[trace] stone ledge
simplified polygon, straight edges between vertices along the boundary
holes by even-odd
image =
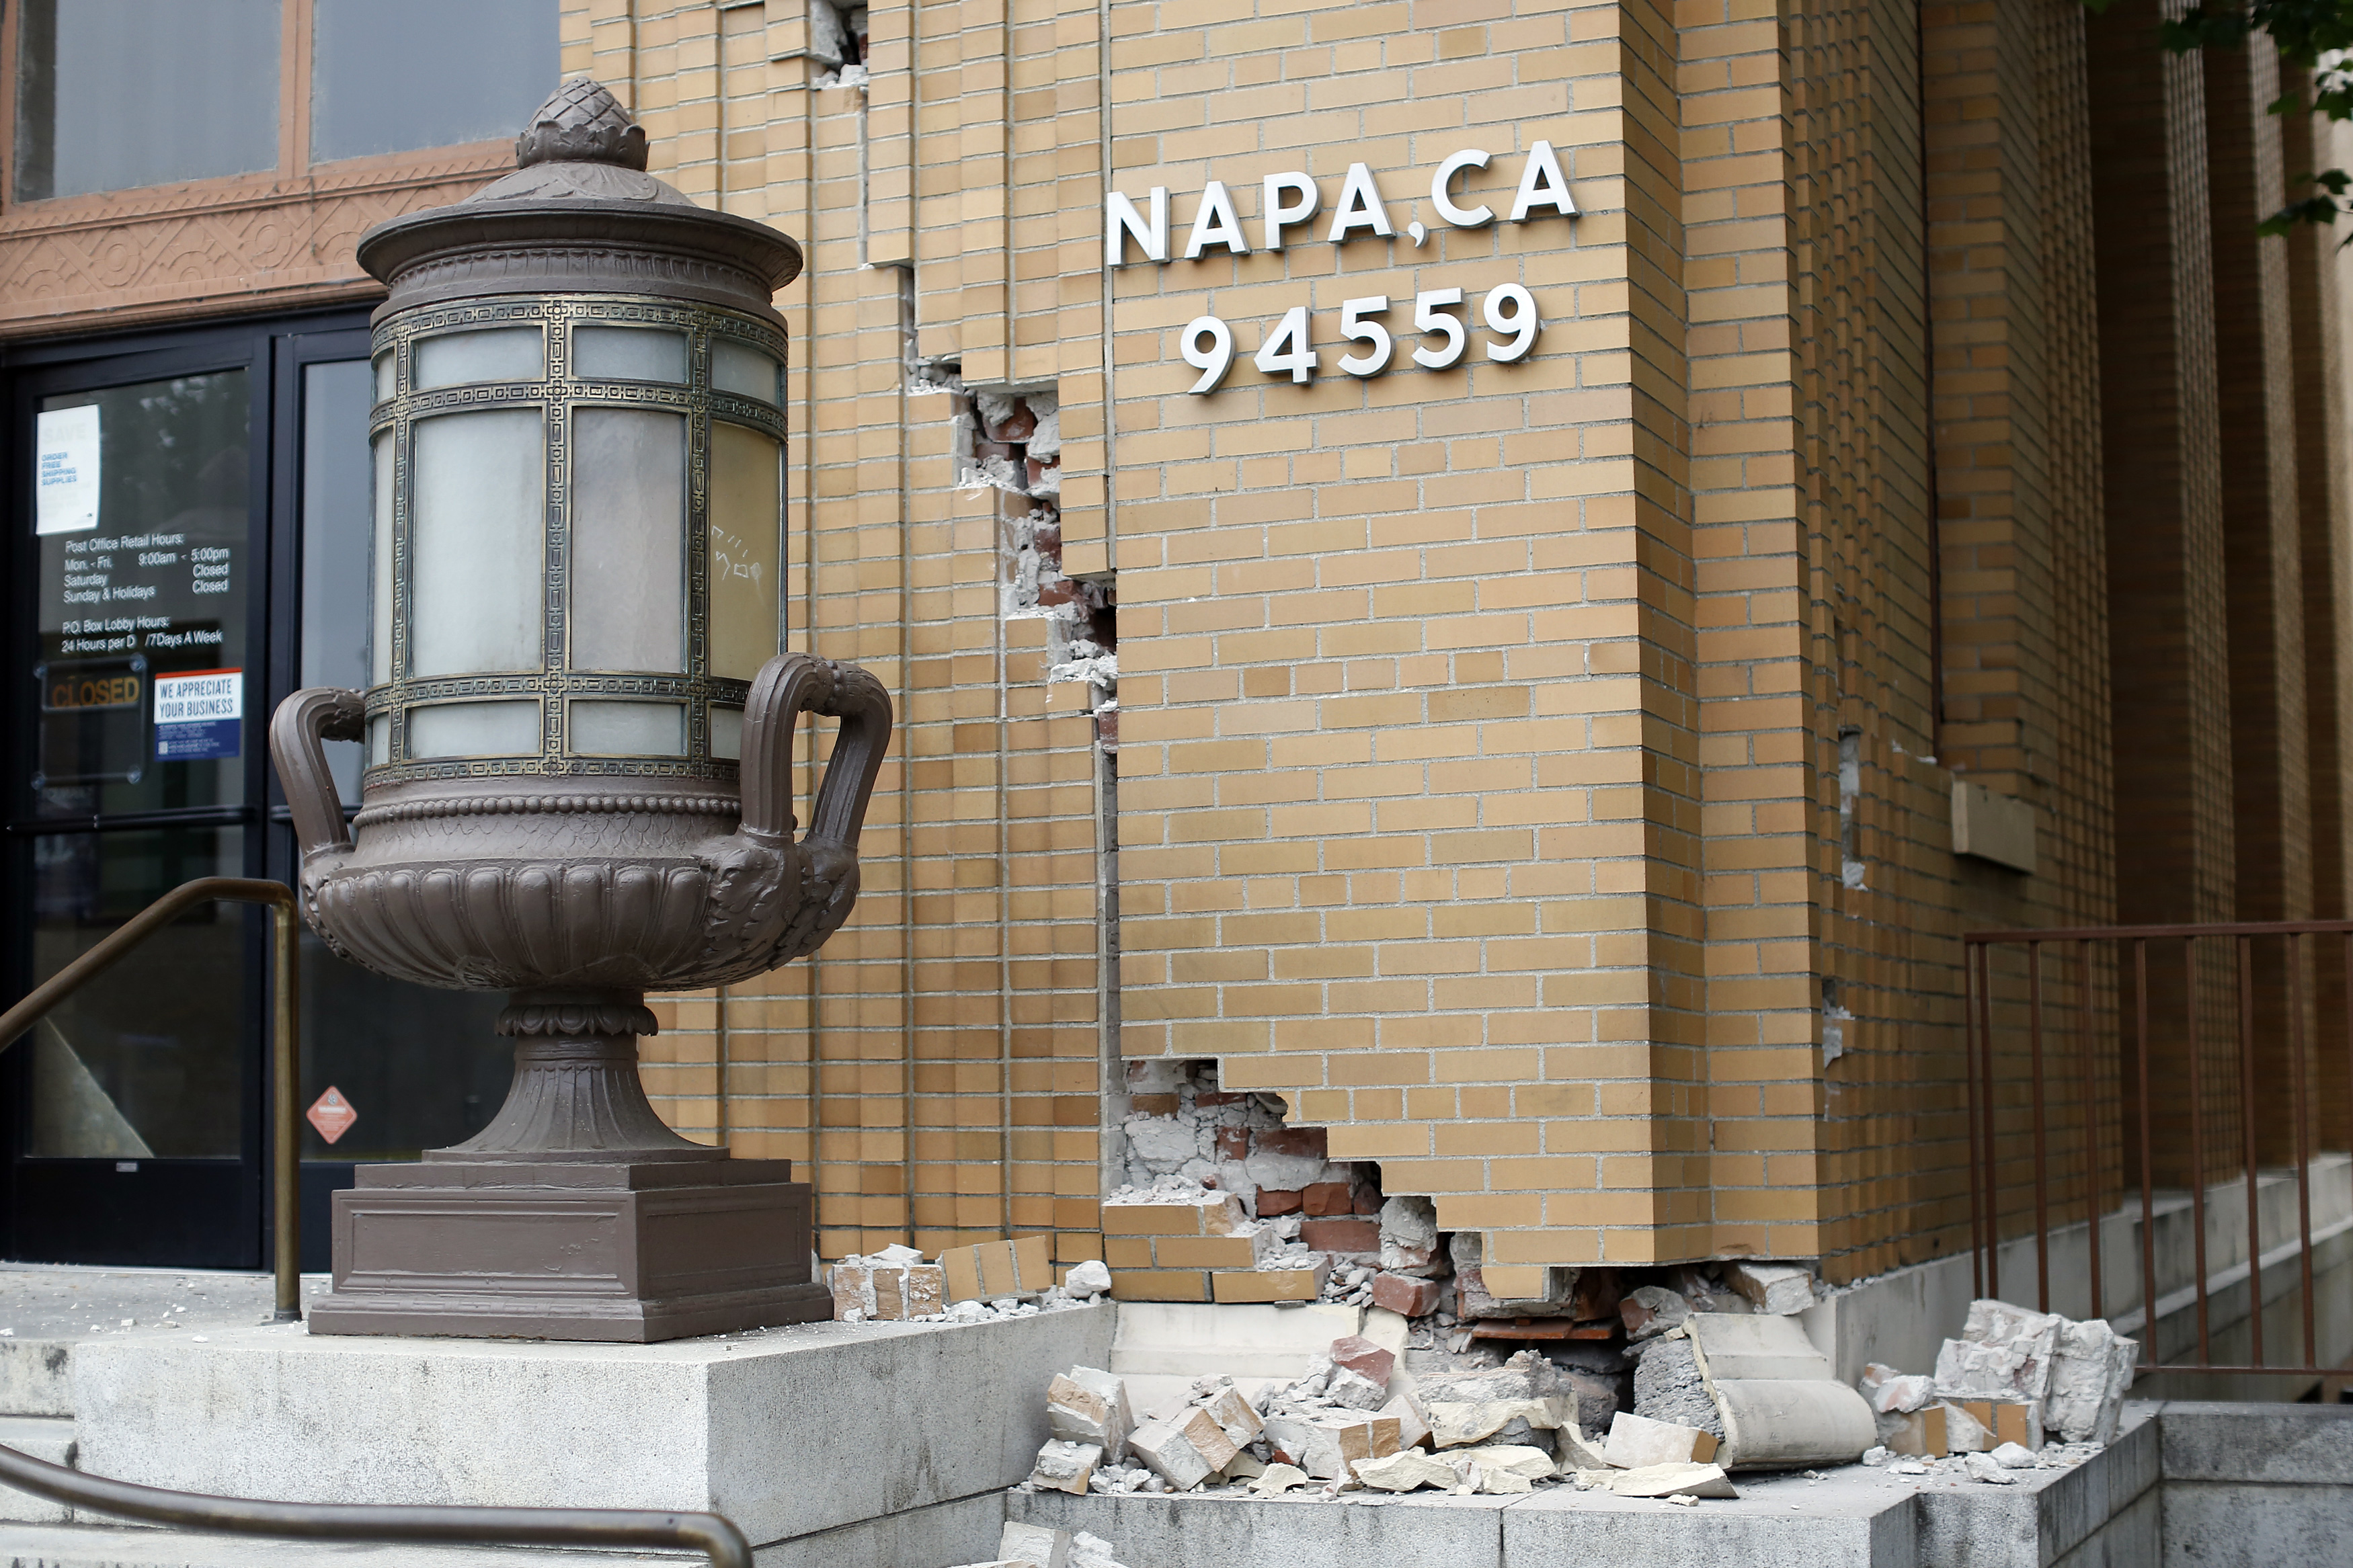
[[[1075,1362],[1101,1365],[1110,1353],[1113,1308],[1099,1305],[969,1325],[827,1322],[649,1345],[310,1336],[292,1327],[213,1332],[202,1346],[173,1334],[139,1335],[79,1345],[71,1371],[82,1468],[129,1481],[224,1495],[291,1500],[719,1510],[764,1545],[1000,1489],[1026,1477],[1049,1431],[1039,1390]]]
[[[2215,1481],[2353,1487],[2353,1411],[2342,1405],[2284,1404],[2169,1402],[2159,1406],[2163,1472],[2168,1482]]]

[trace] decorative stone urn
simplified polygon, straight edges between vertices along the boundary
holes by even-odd
[[[480,1135],[411,1165],[366,1166],[334,1203],[334,1291],[310,1312],[312,1331],[654,1340],[829,1315],[826,1292],[808,1278],[809,1197],[785,1161],[738,1159],[671,1132],[649,1105],[637,1072],[637,1039],[656,1028],[643,994],[748,979],[816,949],[845,921],[858,891],[857,838],[892,729],[888,695],[864,670],[782,652],[785,331],[770,297],[801,270],[796,242],[762,224],[704,210],[645,172],[646,138],[603,87],[575,79],[547,101],[518,142],[518,170],[460,203],[379,224],[359,240],[360,263],[392,289],[375,317],[373,683],[366,693],[316,688],[291,695],[273,715],[269,743],[300,841],[304,918],[338,955],[381,973],[429,985],[510,992],[498,1028],[518,1041],[510,1097]],[[803,712],[841,720],[807,834],[797,838],[789,763]],[[347,829],[322,742],[363,742],[362,807]]]

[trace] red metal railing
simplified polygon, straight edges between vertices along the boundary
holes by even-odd
[[[2313,1190],[2316,1147],[2353,1143],[2353,921],[1975,931],[1964,935],[1971,1232],[1977,1293],[2001,1294],[2003,1247],[2032,1239],[2038,1309],[2053,1310],[2053,1250],[2066,1241],[2061,1284],[2078,1317],[2139,1316],[2144,1370],[2327,1375],[2322,1335],[2342,1342],[2347,1325],[2326,1321],[2316,1279]],[[2265,1349],[2265,1167],[2274,1193],[2293,1166],[2301,1361],[2272,1358]],[[2218,1189],[2244,1184],[2244,1280],[2243,1358],[2217,1352],[2213,1295],[2238,1289],[2234,1259],[2217,1276],[2210,1252],[2217,1225],[2227,1240],[2237,1215],[2212,1209]],[[2137,1279],[2114,1280],[2105,1255],[2121,1229]],[[2160,1321],[2194,1308],[2194,1345]],[[2186,1221],[2188,1268],[2160,1269],[2160,1251],[2179,1252]],[[2328,1227],[2330,1245],[2353,1244],[2342,1217]],[[2076,1229],[2082,1230],[2081,1278],[2072,1272]],[[2329,1181],[2344,1180],[2344,1162],[2328,1163]],[[2284,1268],[2284,1236],[2268,1249]],[[2137,1189],[2137,1237],[2129,1213]]]

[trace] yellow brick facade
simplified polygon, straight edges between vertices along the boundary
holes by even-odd
[[[1214,1060],[1225,1089],[1271,1090],[1390,1193],[1434,1197],[1441,1229],[1483,1234],[1491,1288],[1557,1266],[1771,1255],[1853,1278],[1966,1246],[1959,931],[2150,917],[2119,906],[2105,474],[2130,458],[2102,403],[2092,82],[2082,9],[2071,3],[1345,0],[877,0],[861,80],[818,54],[804,1],[566,0],[565,66],[607,83],[647,127],[659,173],[702,203],[779,226],[808,247],[808,272],[776,300],[792,328],[789,646],[864,664],[893,692],[901,725],[866,826],[859,912],[813,962],[665,1007],[646,1074],[664,1113],[693,1134],[806,1163],[824,1255],[1050,1232],[1061,1263],[1103,1255],[1100,1215],[1131,1061]],[[2310,365],[2275,437],[2316,430],[2277,468],[2264,570],[2300,550],[2300,720],[2316,734],[2290,837],[2321,858],[2305,909],[2342,914],[2346,463],[2334,360]],[[1050,390],[1060,410],[1060,574],[1116,599],[1118,699],[1048,671],[1064,634],[1018,593],[1023,509],[971,474],[962,387]],[[1455,368],[1340,374],[1342,301],[1385,294],[1403,356],[1414,295],[1463,289],[1472,350]],[[1953,856],[1948,802],[1955,770],[2036,807],[2041,858],[2031,877]],[[1509,207],[1539,142],[1554,150],[1579,212],[1448,227],[1434,211],[1430,171],[1458,149],[1493,154],[1451,186],[1456,201]],[[2269,304],[2295,331],[2343,334],[2337,253],[2275,243]],[[1172,260],[1104,266],[1105,197],[1166,189]],[[1545,322],[1526,361],[1494,363],[1474,304],[1506,284],[1528,289]],[[1308,308],[1319,373],[1304,386],[1255,370],[1250,356],[1293,306]],[[1322,210],[1277,250],[1261,244],[1262,180],[1295,170],[1315,182]],[[1398,237],[1324,239],[1352,164],[1371,172]],[[1220,391],[1192,396],[1186,327],[1203,314],[1231,323],[1240,353]],[[1213,179],[1232,192],[1250,253],[1177,256]]]

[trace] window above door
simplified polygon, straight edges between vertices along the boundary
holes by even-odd
[[[0,338],[108,330],[236,309],[299,309],[367,298],[380,291],[352,255],[356,235],[383,216],[459,199],[512,166],[514,137],[561,78],[560,0],[8,0],[0,6]]]
[[[262,174],[298,178],[312,165],[513,138],[558,75],[558,0],[20,0],[14,24],[13,199],[32,202]]]

